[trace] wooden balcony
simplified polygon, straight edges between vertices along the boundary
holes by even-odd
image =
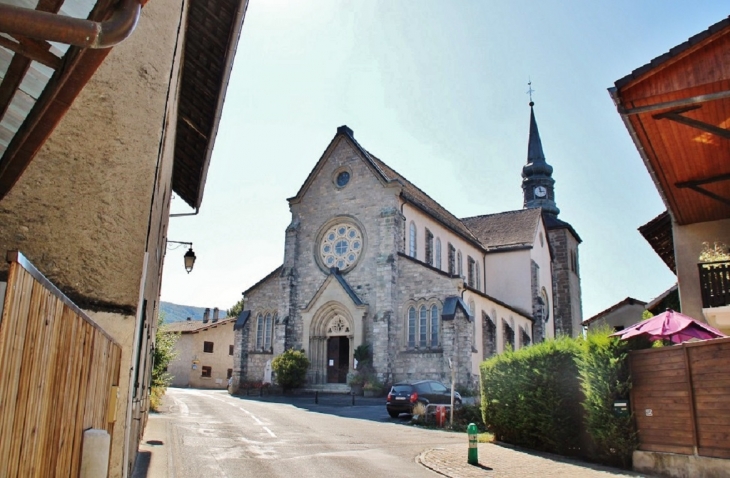
[[[698,265],[703,308],[709,308],[720,307],[730,305],[730,262],[725,261],[720,262],[700,263]]]

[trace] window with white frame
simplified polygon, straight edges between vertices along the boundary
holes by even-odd
[[[415,258],[417,257],[417,241],[416,243],[417,236],[417,232],[415,223],[411,221],[409,231],[410,229],[409,236],[409,256]]]
[[[435,243],[435,258],[434,267],[441,269],[441,243],[440,238],[436,238]]]
[[[425,303],[420,305],[416,304],[409,307],[407,313],[407,347],[413,349],[417,348],[420,349],[437,348],[440,343],[440,315],[438,306],[435,304],[427,304]]]

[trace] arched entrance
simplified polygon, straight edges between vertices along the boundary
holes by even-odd
[[[312,323],[310,334],[310,359],[315,383],[346,383],[352,360],[353,342],[354,333],[352,320],[342,305],[330,303],[320,309]]]

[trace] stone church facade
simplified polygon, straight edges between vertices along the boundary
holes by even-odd
[[[383,382],[428,378],[450,381],[452,363],[459,385],[476,385],[479,365],[485,358],[509,348],[520,348],[562,333],[576,333],[558,324],[573,323],[576,319],[563,313],[576,311],[580,325],[580,292],[553,280],[556,272],[561,272],[564,252],[577,263],[577,234],[544,203],[528,204],[521,210],[459,219],[359,144],[350,129],[342,125],[296,195],[289,199],[292,220],[286,230],[284,263],[244,293],[246,306],[235,324],[233,389],[243,381],[261,381],[268,362],[288,348],[305,350],[311,363],[307,381],[311,384],[342,384],[354,368],[353,349],[365,343],[371,348],[375,370]],[[555,201],[547,167],[532,172],[528,154],[528,175],[523,170],[525,197],[538,187],[531,182],[545,182],[546,198]],[[529,142],[540,141],[533,115]],[[551,241],[558,241],[570,236],[555,250]]]

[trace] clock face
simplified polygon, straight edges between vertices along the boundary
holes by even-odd
[[[546,196],[547,192],[546,188],[543,186],[538,186],[534,188],[534,193],[536,197],[541,197],[541,198]]]

